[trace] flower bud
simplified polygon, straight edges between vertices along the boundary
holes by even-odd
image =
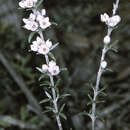
[[[104,61],[101,63],[101,66],[104,70],[107,66],[107,63],[108,62]]]
[[[111,27],[115,27],[121,20],[120,16],[119,15],[115,15],[115,16],[110,17],[107,23],[107,25],[109,25]]]
[[[42,70],[45,72],[47,72],[48,68],[49,67],[45,64],[42,65]]]
[[[111,40],[110,36],[106,35],[104,38],[104,44],[109,44]]]
[[[107,22],[109,18],[108,14],[106,13],[102,14],[101,15],[101,22]]]

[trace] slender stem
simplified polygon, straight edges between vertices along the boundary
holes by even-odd
[[[59,130],[63,130],[60,118],[59,113],[57,102],[57,98],[55,88],[54,90],[55,83],[54,85],[54,80],[52,75],[49,75],[50,79],[51,87],[53,88],[51,88],[53,99],[53,105],[55,110],[54,111],[55,115],[56,113],[56,119],[59,129]],[[49,63],[49,60],[48,55],[45,55],[45,59],[48,66]],[[41,31],[39,31],[39,34],[42,39],[43,41],[44,39],[43,35]]]
[[[91,117],[92,121],[92,130],[95,130],[95,126],[96,122],[95,124],[96,120],[96,102],[99,92],[99,86],[102,74],[104,70],[101,66],[101,64],[104,60],[107,52],[108,50],[107,51],[107,46],[108,45],[104,44],[104,48],[102,50],[102,54],[100,62],[99,70],[98,71],[96,83],[96,87],[94,89],[94,94],[93,98],[92,111]],[[118,8],[119,0],[116,0],[116,3],[113,8],[113,14],[111,15],[115,15]],[[108,26],[107,35],[110,36],[111,36],[111,34],[113,30],[114,29]]]

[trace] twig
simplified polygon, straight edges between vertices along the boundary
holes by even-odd
[[[92,130],[95,130],[95,122],[97,117],[96,116],[96,103],[99,92],[99,86],[102,74],[104,70],[104,68],[102,68],[101,64],[102,64],[105,58],[106,54],[108,50],[107,49],[107,44],[104,44],[104,47],[102,51],[102,54],[100,62],[100,66],[98,71],[96,83],[96,87],[94,89],[94,94],[92,106],[92,112],[91,116],[92,122]],[[112,13],[113,17],[116,13],[118,7],[119,1],[120,0],[117,0],[116,3],[113,8],[113,15]],[[107,36],[109,36],[110,37],[113,30],[113,28],[109,26],[108,27]]]
[[[42,113],[41,108],[34,96],[33,96],[26,86],[23,80],[15,71],[11,66],[6,58],[2,52],[0,50],[0,61],[4,66],[7,70],[14,80],[18,85],[18,86],[24,93],[28,101],[32,107],[32,108],[36,110],[34,112],[40,117],[47,122],[49,122],[49,118],[46,116],[42,116]]]
[[[16,119],[10,116],[6,116],[0,115],[0,121],[4,122],[10,125],[14,125],[19,127],[23,129],[36,129],[36,130],[39,128],[34,124],[32,124],[26,123],[22,121]]]
[[[53,103],[55,111],[53,112],[56,114],[56,118],[59,129],[59,130],[63,130],[61,122],[59,115],[59,112],[57,102],[56,92],[54,88],[55,84],[54,86],[54,80],[52,75],[49,75],[50,79],[51,86],[52,88],[51,89],[53,97]],[[49,60],[48,55],[45,55],[45,57],[47,65],[49,64]],[[39,34],[42,39],[43,41],[44,39],[43,35],[41,31],[39,31]]]

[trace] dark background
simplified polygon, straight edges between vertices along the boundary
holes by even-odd
[[[44,37],[52,39],[53,42],[59,42],[60,44],[58,48],[53,51],[56,57],[58,64],[62,67],[67,67],[68,71],[60,73],[60,77],[61,81],[59,87],[61,94],[68,93],[72,95],[59,102],[59,105],[65,103],[64,113],[67,117],[67,120],[62,119],[64,130],[83,130],[91,130],[91,121],[88,116],[80,115],[78,114],[84,111],[89,112],[91,109],[91,105],[87,105],[90,100],[88,97],[88,93],[92,95],[91,84],[95,85],[97,70],[98,72],[99,63],[101,55],[101,50],[103,46],[103,38],[106,34],[107,29],[105,25],[100,22],[100,14],[106,12],[111,16],[113,0],[45,0],[43,4],[47,11],[47,15],[50,17],[51,21],[56,22],[59,26],[52,26],[51,29],[47,29]],[[58,130],[57,125],[52,113],[42,114],[41,113],[49,103],[41,104],[41,109],[37,103],[46,97],[44,93],[43,86],[40,86],[38,79],[41,74],[34,67],[40,67],[45,62],[43,57],[28,51],[29,47],[29,44],[27,40],[30,32],[25,30],[21,26],[23,25],[22,21],[22,17],[28,17],[28,11],[23,11],[18,9],[18,1],[14,0],[0,0],[0,75],[0,130],[20,130],[24,128],[27,130]],[[97,111],[100,118],[97,121],[97,130],[130,130],[130,0],[121,0],[119,5],[118,14],[121,16],[122,20],[117,29],[112,32],[112,41],[119,40],[116,46],[117,52],[111,51],[107,53],[106,60],[108,63],[108,68],[112,70],[112,72],[105,72],[102,77],[100,88],[107,86],[104,91],[106,95],[101,95],[100,99],[106,102],[98,104]]]

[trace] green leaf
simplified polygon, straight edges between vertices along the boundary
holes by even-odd
[[[50,82],[48,81],[43,81],[45,82],[39,85],[41,86],[50,86]]]
[[[72,95],[70,94],[64,94],[60,96],[60,98],[64,98]]]
[[[53,45],[50,50],[52,50],[58,46],[60,44],[58,43],[57,43]]]
[[[49,99],[47,98],[48,99],[44,99],[39,102],[39,104],[41,104],[51,101],[50,97]]]
[[[55,109],[49,106],[46,106],[46,109],[53,112],[54,110]]]
[[[51,24],[56,26],[59,25],[55,22],[51,22]]]
[[[36,68],[37,70],[42,73],[45,73],[41,68],[37,67]]]
[[[82,115],[88,116],[89,113],[85,112],[81,112],[77,115],[83,116]]]
[[[64,119],[67,120],[67,118],[65,114],[61,113],[58,114]]]
[[[40,81],[45,78],[46,75],[41,75],[38,80]]]
[[[37,4],[35,8],[37,8],[41,5],[44,0],[40,0]]]
[[[42,112],[44,114],[50,112],[52,112],[52,110],[46,110]]]
[[[0,126],[4,127],[8,127],[12,125],[1,120],[0,121]]]
[[[50,99],[52,99],[51,95],[46,91],[45,92],[46,96]]]
[[[55,61],[56,61],[55,57],[54,56],[50,51],[48,54],[51,59]]]
[[[60,71],[67,71],[67,68],[61,68]]]
[[[93,101],[93,100],[91,96],[90,95],[89,93],[88,96],[91,101],[92,103]]]
[[[32,32],[29,34],[28,41],[30,44],[33,37],[36,32]]]
[[[22,122],[23,121],[25,121],[25,120],[29,115],[29,114],[26,108],[24,107],[23,106],[20,110],[20,114]]]
[[[56,82],[55,87],[58,87],[61,81],[61,79],[58,79]]]
[[[86,104],[89,105],[90,105],[94,102],[90,101]]]
[[[63,110],[65,106],[65,104],[63,104],[60,109],[59,112],[61,113]]]
[[[108,45],[107,50],[112,50],[116,52],[118,51],[116,50],[118,49],[114,48],[118,42],[118,40],[117,40],[112,43],[113,44]]]
[[[107,72],[105,71],[112,72],[114,71],[108,68],[107,68],[103,71]]]

